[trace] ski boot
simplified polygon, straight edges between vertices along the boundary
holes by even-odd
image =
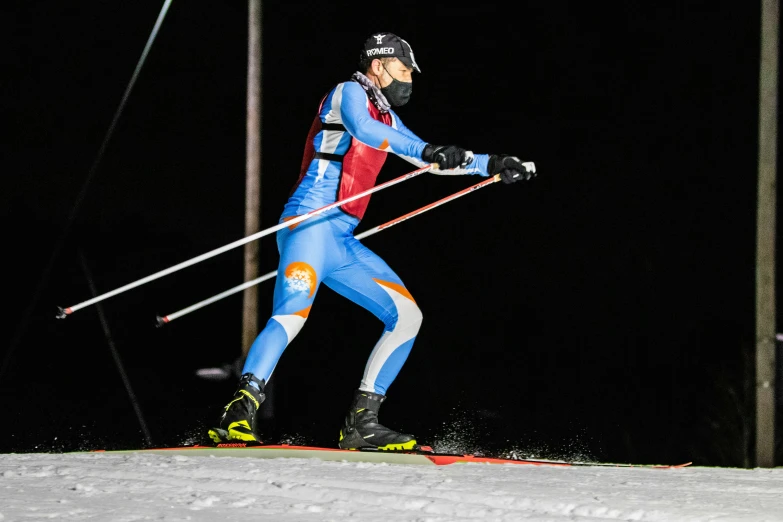
[[[340,432],[339,447],[343,449],[356,450],[388,450],[397,451],[418,449],[417,443],[413,436],[396,432],[378,423],[378,411],[386,396],[361,390],[356,390],[348,413],[345,418]]]
[[[239,442],[258,444],[263,443],[257,434],[256,425],[256,416],[258,409],[265,398],[263,391],[265,386],[265,380],[258,380],[252,373],[245,373],[241,378],[233,398],[226,406],[224,412],[220,418],[217,427],[209,429],[208,433],[210,438],[216,443]]]

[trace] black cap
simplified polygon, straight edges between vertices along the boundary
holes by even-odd
[[[395,57],[409,67],[420,73],[421,71],[416,63],[412,49],[408,42],[392,33],[375,33],[366,40],[362,52],[362,59],[367,58],[371,59],[376,58]]]

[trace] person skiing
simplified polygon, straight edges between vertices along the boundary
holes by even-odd
[[[215,443],[235,442],[261,443],[256,423],[258,410],[265,399],[264,390],[282,353],[305,324],[321,283],[371,312],[384,323],[383,333],[369,356],[359,387],[355,389],[340,431],[338,446],[344,449],[412,450],[418,447],[415,436],[395,431],[379,423],[378,413],[388,390],[407,358],[422,322],[422,312],[400,278],[384,261],[354,237],[353,232],[365,213],[370,197],[366,196],[276,232],[280,257],[274,293],[272,316],[250,347],[235,394],[223,410],[216,426],[207,431]],[[300,174],[280,217],[281,222],[372,188],[389,152],[419,167],[437,163],[434,174],[491,176],[497,174],[507,184],[537,176],[534,162],[522,162],[516,156],[477,154],[455,145],[435,145],[424,141],[407,128],[391,108],[405,105],[411,96],[413,72],[421,72],[409,43],[393,33],[373,33],[364,43],[357,72],[323,96],[306,140]]]

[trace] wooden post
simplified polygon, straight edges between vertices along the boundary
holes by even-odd
[[[248,0],[248,39],[246,157],[246,201],[245,236],[250,235],[260,231],[261,194],[260,172],[261,156],[261,0]],[[246,357],[250,347],[258,333],[258,287],[254,286],[244,291],[242,331],[242,357]],[[244,280],[248,281],[259,277],[259,241],[253,241],[244,245]]]
[[[758,203],[757,208],[756,309],[756,467],[774,467],[775,432],[775,387],[776,383],[775,362],[776,335],[775,306],[775,243],[776,221],[776,151],[777,127],[778,49],[779,0],[761,0],[761,39],[759,97]]]

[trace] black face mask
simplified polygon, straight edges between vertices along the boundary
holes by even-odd
[[[381,88],[381,91],[391,105],[397,107],[405,105],[409,101],[412,91],[412,83],[408,83],[397,80],[392,75],[392,81],[388,86]]]

